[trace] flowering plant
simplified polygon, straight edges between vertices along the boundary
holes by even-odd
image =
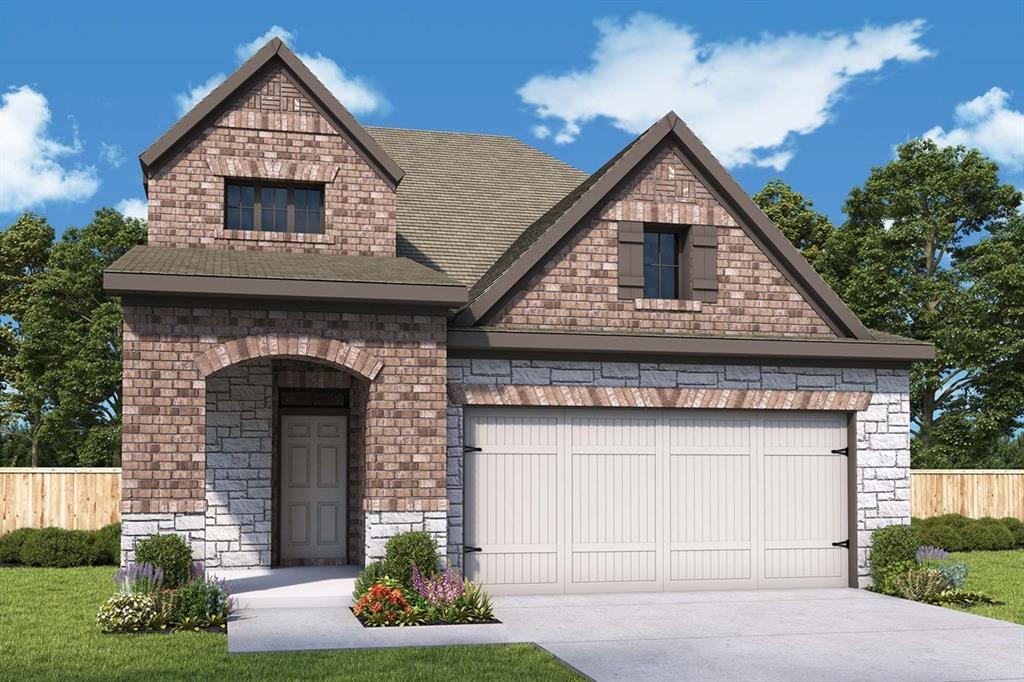
[[[353,613],[369,626],[406,625],[417,624],[418,615],[410,604],[398,582],[389,578],[385,578],[373,584],[367,592],[360,597],[353,608]]]
[[[150,563],[140,563],[138,564],[131,564],[118,570],[113,577],[113,582],[119,586],[120,593],[125,594],[135,593],[140,594],[151,594],[162,587],[164,580],[164,571]]]
[[[914,555],[918,563],[924,566],[938,571],[950,584],[955,589],[963,588],[966,582],[969,571],[968,565],[962,562],[952,561],[949,553],[939,548],[931,546],[921,546]]]
[[[918,563],[923,563],[927,561],[939,561],[949,559],[950,557],[949,553],[942,549],[929,545],[918,547],[915,554],[915,558]]]
[[[451,606],[464,592],[464,582],[462,577],[457,571],[453,571],[450,567],[443,573],[432,575],[425,578],[421,575],[417,567],[413,565],[411,569],[411,576],[413,588],[426,602],[433,606]]]

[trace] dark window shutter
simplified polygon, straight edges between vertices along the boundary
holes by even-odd
[[[618,298],[623,299],[631,299],[642,298],[644,282],[643,273],[643,243],[644,235],[642,222],[632,221],[619,221],[618,226]]]
[[[717,250],[717,231],[714,225],[695,225],[691,228],[690,242],[691,248],[691,268],[690,287],[693,299],[712,303],[717,301],[718,291]]]

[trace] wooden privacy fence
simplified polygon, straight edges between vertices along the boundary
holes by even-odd
[[[924,518],[949,513],[956,513],[973,518],[990,517],[1000,518],[1012,516],[1024,521],[1024,470],[911,470],[911,504],[913,516]]]
[[[74,529],[95,529],[120,520],[121,468],[0,468],[0,533],[5,533],[20,527],[40,527],[55,526]]]

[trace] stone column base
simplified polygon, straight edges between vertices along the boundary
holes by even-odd
[[[188,541],[191,547],[194,561],[205,561],[205,538],[206,522],[204,513],[169,513],[139,514],[122,514],[121,525],[122,529],[121,542],[121,565],[125,566],[135,561],[134,547],[137,541],[156,534],[178,534]]]
[[[414,512],[367,512],[365,516],[365,562],[369,563],[383,559],[387,540],[400,533],[411,531],[428,531],[435,539],[439,556],[443,557],[447,556],[447,512],[443,511]]]

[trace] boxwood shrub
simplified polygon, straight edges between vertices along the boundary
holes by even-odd
[[[383,563],[384,572],[390,577],[398,580],[407,587],[411,588],[411,569],[414,564],[422,575],[432,575],[437,572],[439,558],[435,539],[427,531],[412,531],[395,535],[388,540],[385,547],[385,557]]]
[[[920,542],[914,529],[908,525],[892,525],[875,530],[872,535],[872,543],[869,558],[871,576],[878,586],[886,585],[890,567],[908,563],[915,563],[915,554],[919,546],[923,544],[930,544]]]
[[[119,564],[120,544],[120,524],[112,524],[98,530],[73,530],[54,527],[42,528],[22,528],[0,536],[0,564],[23,565],[38,567],[68,567],[98,565],[115,565]]]
[[[174,589],[186,583],[191,578],[192,558],[191,549],[189,545],[181,536],[173,534],[156,534],[138,541],[135,546],[135,563],[148,563],[164,571],[164,586],[170,589]]]

